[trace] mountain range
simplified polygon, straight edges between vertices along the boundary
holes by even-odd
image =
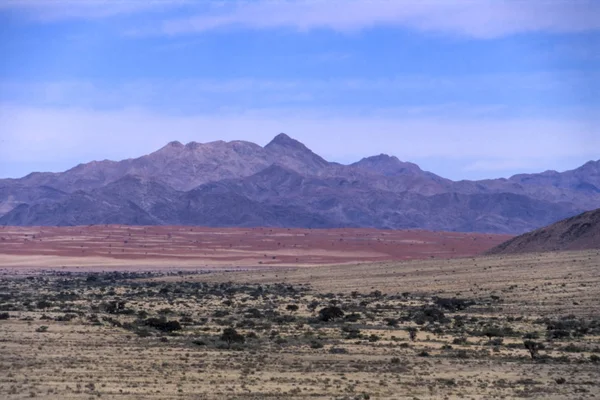
[[[370,227],[392,229],[417,229],[520,234],[600,206],[600,161],[591,161],[574,170],[564,172],[548,171],[537,174],[521,174],[509,178],[472,181],[453,181],[423,170],[418,165],[384,154],[366,158],[349,165],[329,162],[313,152],[300,142],[280,133],[265,147],[245,141],[199,143],[191,142],[185,145],[175,141],[148,155],[120,161],[93,161],[60,173],[34,172],[21,179],[0,179],[0,225],[78,225],[101,224],[237,226],[271,226],[321,228],[344,227]]]

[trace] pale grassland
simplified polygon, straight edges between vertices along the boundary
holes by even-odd
[[[583,399],[600,397],[600,254],[591,252],[537,254],[505,257],[421,261],[203,274],[148,275],[94,274],[37,274],[30,277],[5,275],[0,281],[0,314],[8,312],[8,319],[0,319],[0,398],[109,399],[447,399],[533,398],[548,399]],[[229,345],[219,338],[226,327],[234,327],[245,341]],[[545,346],[533,360],[523,345],[526,334]],[[319,309],[338,306],[346,315],[332,321],[323,321]],[[164,329],[155,323],[181,322],[175,330]],[[415,341],[409,338],[409,329],[417,328]],[[287,308],[291,304],[299,306],[296,311]]]

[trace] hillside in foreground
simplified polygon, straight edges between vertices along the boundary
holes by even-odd
[[[562,220],[556,223],[513,238],[490,250],[487,254],[510,254],[534,252],[575,250],[600,249],[600,208],[592,211],[586,212],[573,217]]]

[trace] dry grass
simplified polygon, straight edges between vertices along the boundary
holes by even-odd
[[[30,277],[6,276],[0,280],[0,313],[8,312],[10,318],[0,321],[0,398],[114,399],[262,399],[266,398],[389,399],[589,398],[600,396],[599,363],[594,362],[600,354],[600,256],[596,251],[503,257],[412,262],[204,274],[138,275],[35,274]],[[347,314],[359,313],[357,320],[318,321],[320,308],[337,305]],[[161,316],[182,322],[182,329],[169,333],[144,325],[148,318]],[[523,335],[535,333],[546,347],[534,361],[523,346]],[[228,346],[219,338],[224,328],[231,326],[246,337],[245,343]],[[443,308],[436,296],[475,302],[459,309]],[[425,321],[418,320],[433,309],[443,313]],[[111,301],[126,302],[121,310],[110,309]],[[418,328],[415,341],[409,339],[408,328]],[[569,337],[550,337],[564,327]],[[289,303],[299,305],[298,311],[286,310]]]
[[[193,279],[208,282],[230,281],[234,282],[265,283],[286,282],[292,284],[309,284],[318,291],[348,292],[355,291],[366,293],[377,290],[390,294],[408,291],[412,293],[449,296],[474,297],[481,295],[498,295],[504,298],[503,312],[513,313],[526,312],[537,315],[546,315],[575,313],[579,315],[593,315],[599,312],[598,296],[600,284],[600,251],[589,251],[528,254],[499,257],[482,257],[447,260],[426,260],[333,266],[305,269],[290,269],[215,273],[196,277]],[[167,280],[178,280],[175,276]]]

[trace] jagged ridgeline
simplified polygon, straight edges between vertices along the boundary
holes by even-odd
[[[563,172],[547,171],[539,174],[517,175],[507,179],[456,182],[422,170],[415,164],[386,155],[365,158],[353,164],[343,165],[325,160],[298,141],[281,133],[265,146],[243,141],[180,144],[173,141],[155,152],[138,158],[119,161],[95,161],[80,165],[61,173],[33,173],[22,178],[0,180],[0,225],[77,225],[100,224],[236,226],[265,226],[314,228],[361,227],[440,230],[469,232],[522,233],[600,206],[600,161],[591,161],[574,170]]]

